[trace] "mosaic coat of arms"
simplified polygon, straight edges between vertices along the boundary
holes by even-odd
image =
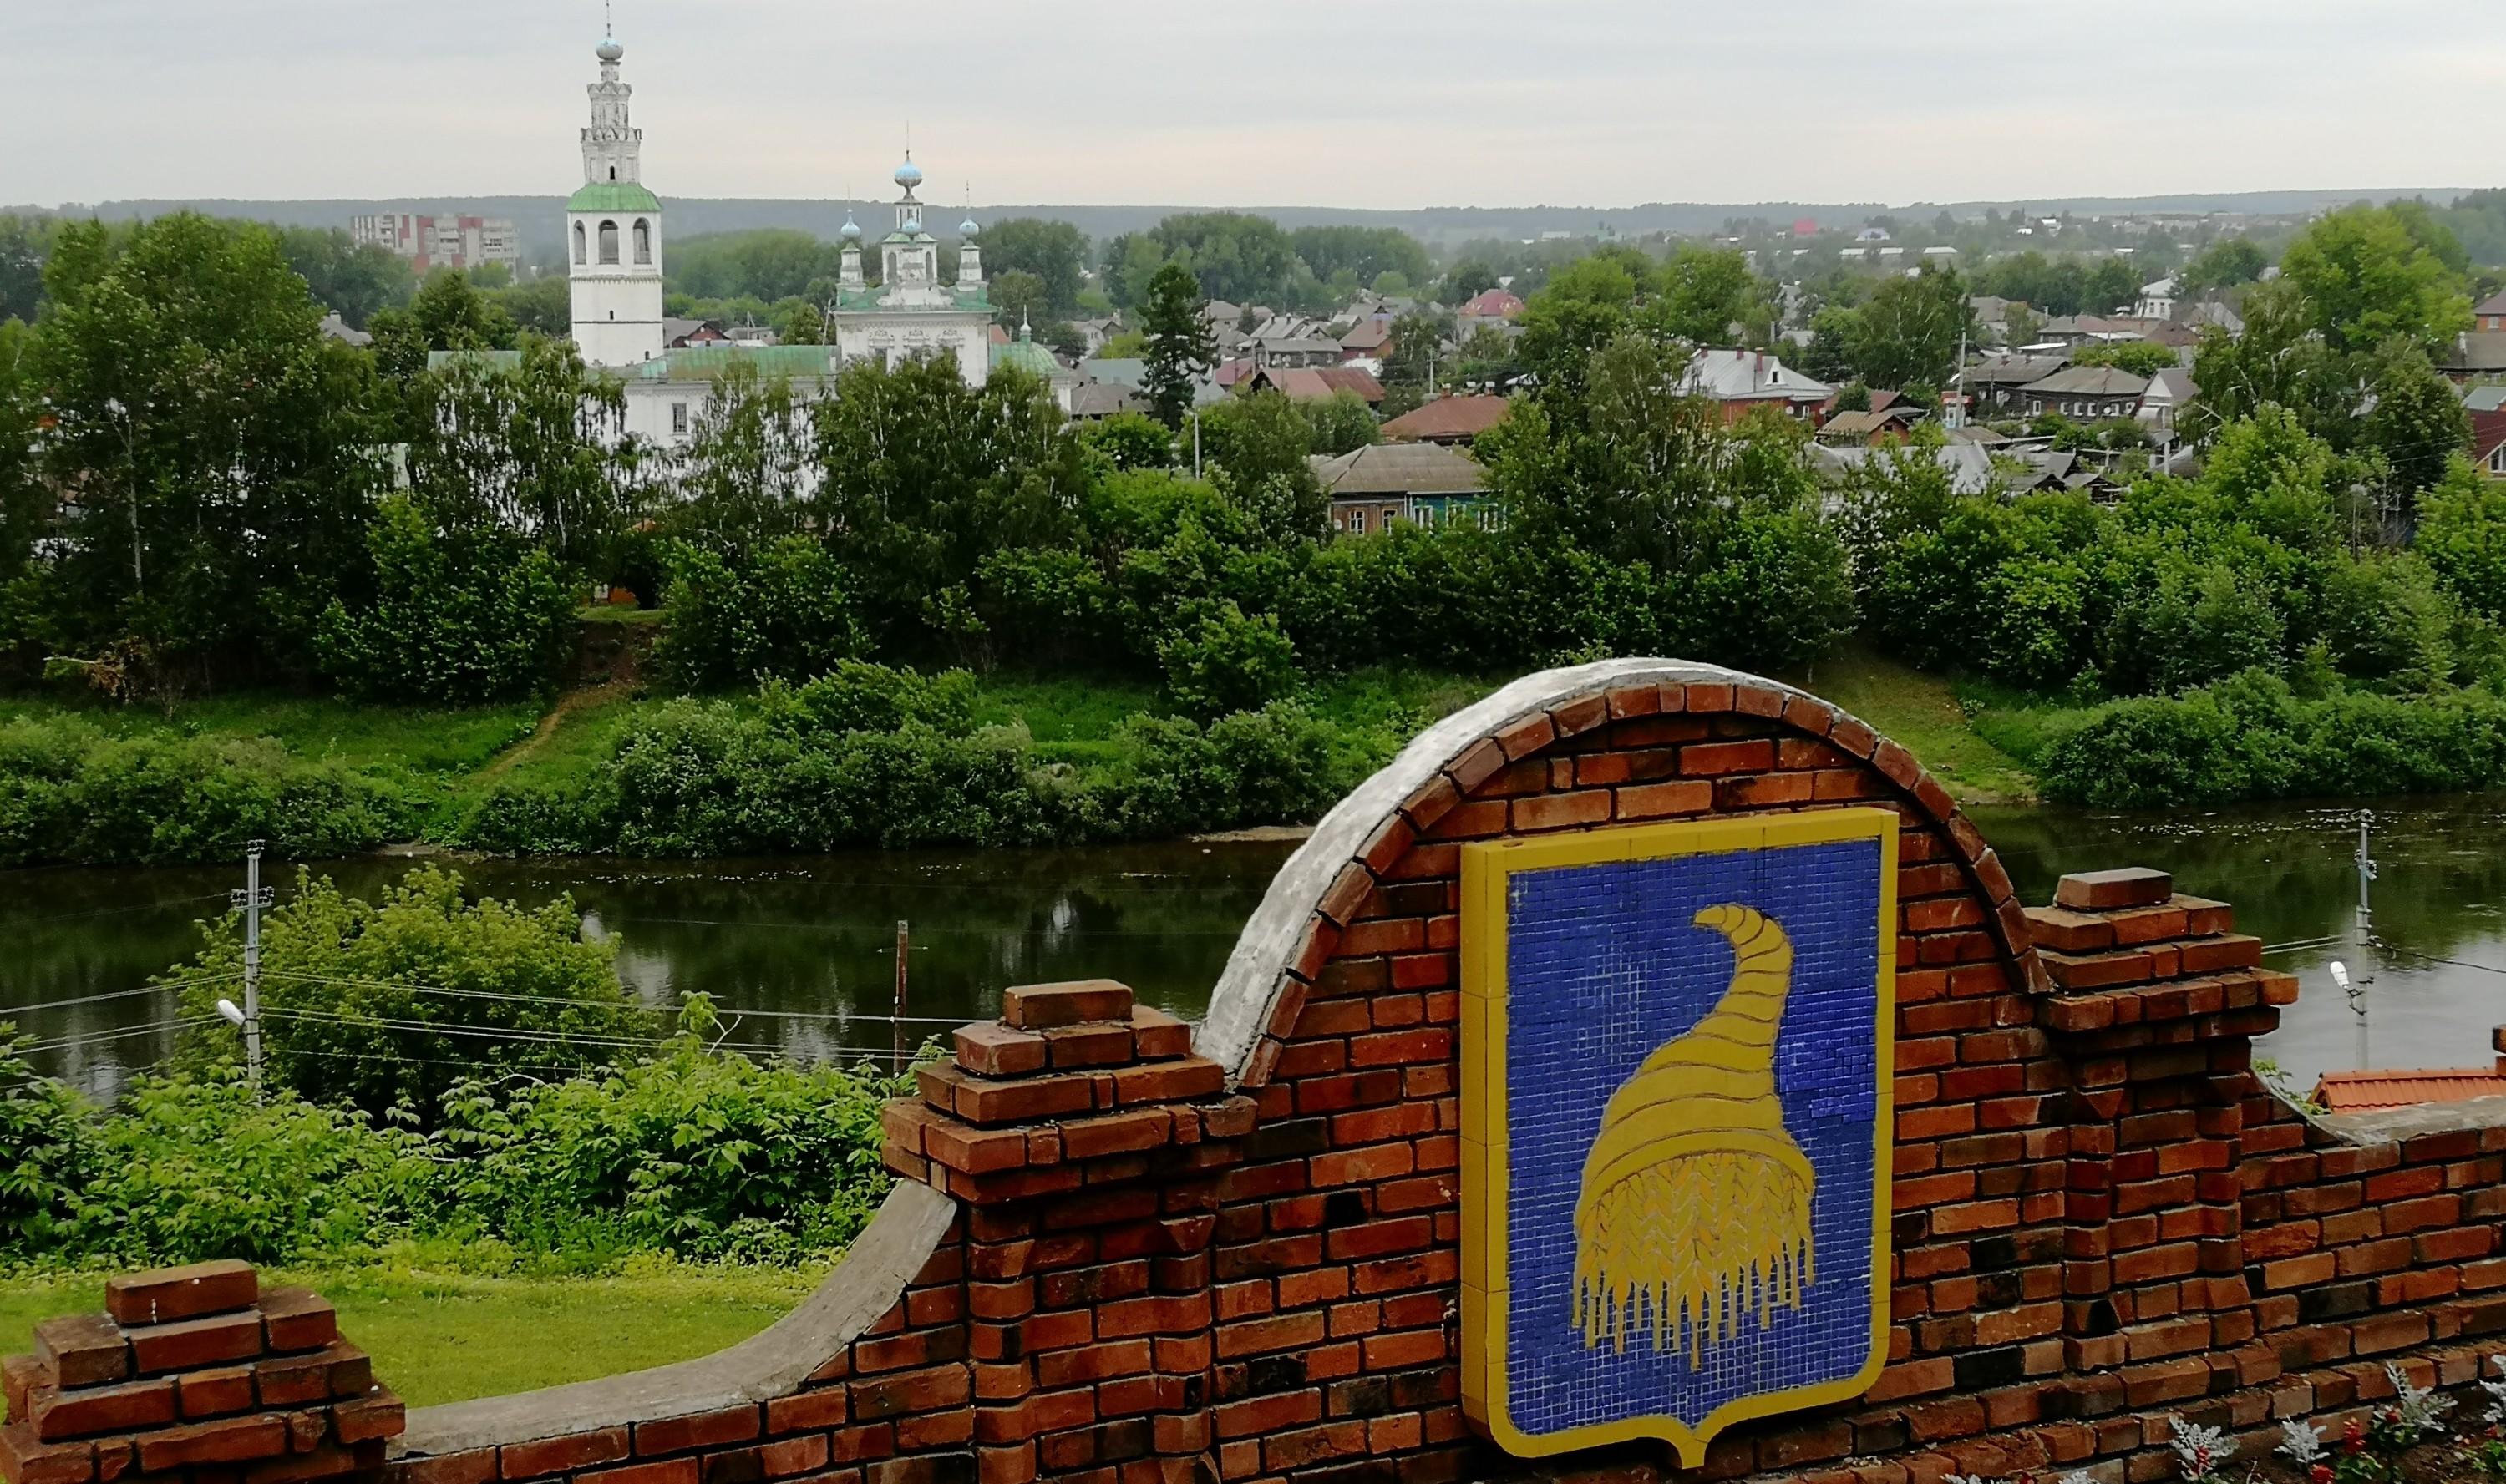
[[[1466,847],[1463,863],[1464,1399],[1467,1412],[1507,1451],[1536,1456],[1642,1436],[1666,1439],[1694,1466],[1713,1433],[1735,1422],[1855,1397],[1875,1380],[1886,1355],[1897,815],[1860,808],[1628,829]]]

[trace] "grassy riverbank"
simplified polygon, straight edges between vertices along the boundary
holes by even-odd
[[[264,1271],[264,1285],[304,1284],[337,1305],[342,1334],[374,1356],[376,1375],[413,1405],[430,1405],[585,1380],[705,1355],[755,1334],[801,1301],[829,1270],[823,1266],[785,1269],[696,1266],[648,1260],[616,1275],[596,1277],[481,1277],[396,1266],[329,1271]],[[33,1324],[50,1316],[101,1309],[103,1277],[0,1281],[0,1350],[25,1349]]]
[[[228,836],[263,835],[299,855],[343,854],[403,842],[497,853],[750,853],[871,843],[984,843],[1153,837],[1295,822],[1325,805],[1424,725],[1488,692],[1500,679],[1383,665],[1311,686],[1290,705],[1203,724],[1144,721],[1167,710],[1158,690],[1133,680],[997,673],[973,682],[916,737],[887,737],[895,723],[868,722],[870,749],[830,736],[807,701],[800,716],[756,692],[698,703],[646,693],[629,679],[599,675],[549,701],[432,711],[264,695],[129,708],[59,693],[0,699],[0,858],[18,864],[223,859]],[[2037,730],[2037,713],[1983,706],[1945,681],[1855,649],[1789,678],[1850,708],[1913,750],[1963,799],[1999,802],[2032,798],[2035,780],[1999,741]],[[792,798],[827,797],[831,785],[856,789],[849,813],[833,822],[793,819]],[[687,815],[693,804],[753,787],[754,794],[701,821]]]

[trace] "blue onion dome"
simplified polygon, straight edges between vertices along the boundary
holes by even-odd
[[[848,211],[846,220],[840,230],[840,237],[847,243],[858,243],[864,235],[863,230]]]
[[[910,191],[921,184],[924,178],[923,171],[911,159],[910,151],[905,160],[896,170],[893,178],[900,188]]]
[[[622,60],[625,54],[625,48],[612,37],[603,40],[596,49],[596,55],[602,62],[614,64]]]
[[[962,235],[971,237],[979,234],[980,229],[975,220],[970,216],[960,224],[959,231]]]
[[[903,224],[903,230],[909,234],[920,234],[923,229],[922,220],[917,216],[908,217]]]

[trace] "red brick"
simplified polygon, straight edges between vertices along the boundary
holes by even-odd
[[[1041,1036],[995,1023],[985,1022],[960,1027],[951,1034],[956,1062],[963,1070],[976,1075],[998,1078],[1019,1077],[1043,1070],[1048,1061],[1048,1045]]]
[[[1090,1023],[1047,1029],[1040,1034],[1047,1042],[1050,1067],[1057,1071],[1123,1065],[1131,1061],[1134,1053],[1134,1042],[1127,1014],[1121,1023]]]
[[[1681,771],[1691,777],[1765,771],[1774,767],[1775,744],[1770,739],[1691,744],[1681,750]]]
[[[1216,1062],[1201,1058],[1187,1059],[1121,1068],[1112,1073],[1117,1103],[1126,1106],[1142,1103],[1183,1101],[1212,1096],[1225,1089],[1226,1072]]]
[[[334,1408],[332,1415],[339,1441],[350,1445],[401,1435],[405,1429],[406,1407],[400,1396],[385,1389],[377,1388],[364,1397],[342,1401]]]
[[[288,1287],[265,1291],[257,1304],[263,1318],[266,1347],[272,1352],[298,1352],[321,1349],[339,1338],[334,1305],[303,1287]]]
[[[1610,817],[1611,795],[1605,790],[1587,790],[1568,794],[1549,795],[1516,799],[1511,807],[1513,829],[1525,831],[1563,829],[1603,823]]]
[[[635,1423],[632,1434],[635,1453],[647,1456],[724,1446],[756,1438],[761,1432],[760,1409],[750,1404],[689,1415]]]
[[[624,1461],[630,1456],[628,1429],[622,1425],[502,1446],[499,1463],[501,1477],[509,1481],[581,1470],[591,1466]]]
[[[259,1313],[247,1310],[125,1329],[136,1368],[143,1376],[252,1359],[262,1353],[263,1327]]]
[[[21,1422],[0,1427],[0,1476],[15,1484],[85,1484],[95,1477],[94,1448],[87,1442],[44,1443],[37,1439],[32,1427]]]
[[[845,1389],[840,1386],[772,1398],[766,1403],[767,1431],[774,1434],[841,1425],[847,1419]]]
[[[245,1366],[232,1366],[186,1373],[175,1379],[181,1415],[189,1421],[252,1410],[256,1397],[252,1369]]]
[[[105,1297],[106,1310],[116,1322],[125,1326],[160,1325],[252,1307],[259,1294],[258,1275],[251,1264],[232,1259],[219,1259],[122,1276],[107,1280]]]
[[[497,1449],[489,1447],[437,1456],[405,1457],[394,1462],[390,1484],[487,1484],[497,1478]]]
[[[173,1423],[177,1412],[174,1383],[161,1379],[66,1391],[42,1384],[32,1388],[22,1414],[13,1406],[12,1417],[32,1423],[40,1441],[53,1442],[103,1433],[135,1431]],[[245,1387],[245,1403],[249,1404],[249,1382]]]
[[[157,1473],[183,1466],[240,1463],[280,1456],[289,1451],[289,1431],[281,1417],[265,1414],[185,1425],[143,1435],[137,1441],[139,1466],[144,1472]]]
[[[51,1369],[54,1383],[68,1388],[119,1381],[131,1375],[128,1348],[123,1330],[108,1317],[97,1313],[57,1317],[39,1322],[34,1328],[37,1358]]]
[[[2165,902],[2174,894],[2171,874],[2145,867],[2123,867],[2111,869],[2065,874],[2058,883],[2055,900],[2057,905],[2082,911],[2098,911],[2153,905]]]
[[[1138,1056],[1143,1059],[1157,1059],[1188,1056],[1192,1049],[1192,1030],[1187,1022],[1165,1011],[1143,1006],[1135,1006],[1130,1019]]]
[[[586,1472],[576,1476],[576,1484],[699,1484],[699,1462],[696,1457],[644,1463]]]
[[[1003,1020],[1015,1029],[1035,1030],[1072,1025],[1090,1021],[1128,1021],[1133,1007],[1133,994],[1128,987],[1107,978],[1013,987],[1004,991]]]

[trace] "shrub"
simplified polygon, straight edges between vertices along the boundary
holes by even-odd
[[[305,762],[269,738],[133,736],[116,739],[81,720],[61,719],[0,723],[0,865],[165,863],[239,857],[248,841],[261,838],[282,855],[318,858],[350,854],[415,833],[421,809],[405,791],[330,761]]]
[[[1092,786],[1088,803],[1095,831],[1120,837],[1161,837],[1316,818],[1390,756],[1391,747],[1381,739],[1350,740],[1299,706],[1276,703],[1260,711],[1231,715],[1204,726],[1186,719],[1134,718],[1117,738],[1118,759]]]
[[[553,678],[561,655],[575,603],[548,550],[506,532],[461,533],[439,531],[408,498],[384,501],[366,532],[375,583],[371,600],[353,608],[336,599],[322,617],[313,647],[323,672],[344,692],[366,699],[466,704],[524,694]]]
[[[2042,759],[2042,783],[2048,797],[2106,806],[2156,807],[2255,798],[2479,790],[2506,783],[2506,700],[2487,691],[2464,689],[2406,698],[2346,689],[2312,701],[2299,697],[2286,682],[2264,671],[2249,672],[2175,698],[2143,697],[2102,705],[2054,740]]]
[[[1186,617],[1158,648],[1169,696],[1184,713],[1204,720],[1264,705],[1290,692],[1296,685],[1295,651],[1274,615],[1247,616],[1233,600],[1221,600]]]
[[[345,896],[329,880],[300,870],[295,897],[263,918],[263,1037],[270,1080],[318,1103],[349,1102],[378,1115],[406,1099],[426,1114],[460,1077],[519,1070],[560,1072],[616,1061],[659,1040],[659,1018],[631,1003],[614,972],[615,940],[586,941],[570,899],[530,910],[490,897],[470,901],[453,871],[420,866],[372,903]],[[241,969],[239,918],[232,915],[206,925],[204,948],[166,976],[171,981],[217,979],[184,991],[186,1011],[204,1015]],[[233,1066],[238,1038],[222,1023],[186,1040],[182,1064]]]
[[[543,1250],[595,1242],[701,1259],[788,1260],[841,1250],[865,1225],[888,1181],[880,1162],[879,1108],[887,1098],[911,1092],[911,1082],[869,1070],[799,1066],[705,1053],[694,1038],[680,1038],[666,1054],[605,1077],[498,1090],[483,1082],[466,1082],[448,1102],[433,1146],[458,1154],[444,1183],[448,1203],[463,1222],[521,1248]]]
[[[423,1128],[323,1106],[279,1089],[257,1095],[229,1070],[143,1078],[113,1108],[86,1103],[58,1083],[26,1078],[23,1061],[0,1048],[0,1073],[13,1079],[0,1108],[0,1260],[156,1264],[228,1255],[267,1262],[372,1260],[395,1241],[441,1239],[449,1254],[504,1265],[515,1251],[581,1265],[637,1253],[784,1262],[833,1254],[858,1234],[889,1182],[879,1165],[878,1107],[912,1082],[869,1068],[806,1067],[707,1051],[693,1034],[611,1073],[516,1084],[470,1078],[446,1090],[440,1120]],[[690,1005],[691,1022],[709,1028],[710,1014]]]
[[[85,1184],[66,1201],[57,1249],[83,1257],[109,1256],[125,1263],[180,1262],[220,1256],[273,1262],[367,1247],[385,1240],[430,1207],[423,1189],[431,1171],[412,1136],[373,1126],[362,1113],[326,1108],[295,1097],[260,1098],[235,1076],[143,1079],[112,1113],[90,1114],[87,1135],[93,1149]]]
[[[870,640],[849,603],[841,564],[812,538],[794,535],[768,546],[752,563],[734,567],[716,551],[683,544],[673,548],[671,581],[666,590],[664,628],[655,646],[655,661],[664,677],[682,689],[704,689],[752,684],[770,673],[813,675],[841,659],[867,653]]]

